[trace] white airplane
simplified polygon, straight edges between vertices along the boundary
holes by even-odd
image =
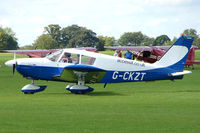
[[[194,39],[193,37],[181,36],[161,58],[160,60],[152,64],[138,61],[136,60],[131,60],[112,56],[91,52],[83,50],[71,49],[64,49],[56,52],[49,55],[44,58],[24,58],[11,60],[6,62],[5,65],[13,67],[13,73],[16,68],[19,73],[25,78],[33,80],[33,82],[23,87],[21,91],[27,94],[31,94],[42,91],[47,87],[45,86],[38,86],[34,84],[34,80],[59,81],[77,83],[75,84],[67,85],[66,89],[74,93],[84,94],[93,91],[93,88],[85,85],[87,83],[105,83],[104,88],[107,83],[130,82],[144,81],[167,80],[182,79],[183,75],[191,73],[190,71],[183,71],[186,60],[191,46]]]

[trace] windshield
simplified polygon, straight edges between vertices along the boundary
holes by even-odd
[[[59,51],[53,53],[46,56],[46,58],[52,61],[57,62],[57,61],[61,55],[63,50],[59,50]]]
[[[79,54],[75,54],[67,52],[64,52],[62,56],[61,57],[59,62],[66,63],[79,64],[79,60],[80,56]]]

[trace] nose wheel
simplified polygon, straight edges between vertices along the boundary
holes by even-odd
[[[31,84],[28,84],[21,89],[21,91],[25,94],[35,94],[33,93],[44,91],[47,86],[38,86],[34,84],[34,79]]]

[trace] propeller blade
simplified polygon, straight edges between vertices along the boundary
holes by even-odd
[[[17,64],[17,63],[16,61],[14,65],[13,63],[13,75],[14,75]]]
[[[17,64],[16,57],[16,53],[14,53],[14,58],[15,64],[13,64],[13,75],[14,75]]]
[[[16,64],[13,64],[13,74],[14,76],[16,65]]]

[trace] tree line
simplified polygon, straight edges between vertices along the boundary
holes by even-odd
[[[172,45],[177,39],[175,36],[172,40],[166,35],[161,35],[155,38],[147,36],[140,31],[138,32],[125,32],[117,41],[114,37],[102,36],[97,36],[97,34],[93,31],[84,27],[79,26],[77,25],[73,25],[66,27],[61,27],[57,24],[51,24],[43,28],[44,29],[43,34],[38,37],[33,43],[32,45],[27,45],[23,47],[20,48],[23,49],[53,49],[66,48],[87,47],[96,47],[98,51],[104,50],[104,46],[151,46],[168,45]],[[0,27],[0,50],[7,49],[15,49],[19,48],[18,46],[17,39],[15,36],[14,32],[9,28],[4,28]],[[187,29],[183,31],[184,35],[189,36],[193,36],[195,39],[193,43],[193,45],[199,46],[200,48],[200,37],[195,29]]]
[[[79,25],[74,25],[62,28],[58,25],[53,25],[53,24],[51,25],[46,26],[48,27],[44,27],[44,33],[40,36],[38,38],[33,44],[33,47],[37,49],[48,49],[63,48],[67,48],[86,47],[95,47],[100,50],[102,50],[104,49],[104,45],[102,41],[97,37],[96,33],[91,30],[87,29],[88,28],[77,26]]]
[[[11,49],[15,50],[19,48],[18,44],[17,39],[15,36],[15,34],[12,30],[11,28],[4,28],[0,27],[0,50],[4,50]]]
[[[114,37],[102,36],[97,36],[96,33],[91,30],[87,29],[87,28],[76,25],[72,25],[67,27],[62,28],[58,25],[48,25],[48,26],[44,28],[44,34],[38,37],[38,39],[33,43],[33,47],[36,48],[42,49],[61,48],[65,48],[86,47],[95,47],[99,50],[104,50],[104,46],[114,46],[118,45],[125,46],[149,46],[149,45],[153,46],[168,45],[172,45],[177,39],[175,36],[172,40],[166,35],[161,35],[155,38],[151,37],[149,37],[141,32],[142,31],[136,32],[125,32],[117,41]],[[200,38],[195,29],[187,29],[183,31],[184,35],[188,36],[192,36],[195,37],[195,41],[194,41],[193,45],[200,46]]]

